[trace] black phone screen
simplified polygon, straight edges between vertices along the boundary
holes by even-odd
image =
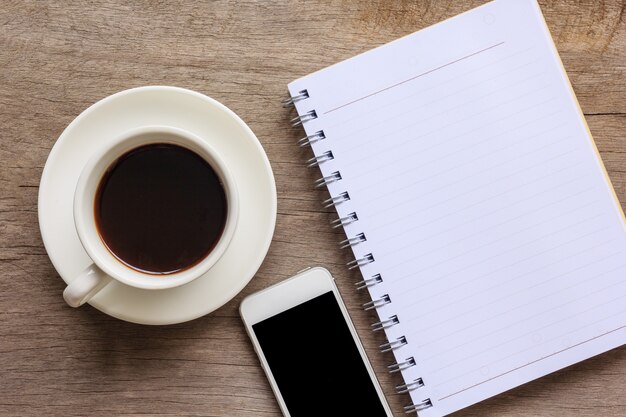
[[[291,417],[326,416],[353,416],[386,417],[386,414],[351,333],[333,293],[330,291],[253,325],[253,329],[288,409]]]

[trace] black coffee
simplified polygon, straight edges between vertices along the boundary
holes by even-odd
[[[152,274],[170,274],[192,267],[206,257],[218,242],[224,230],[227,212],[227,203],[224,189],[218,176],[211,166],[199,155],[183,147],[169,144],[150,144],[130,151],[118,158],[109,168],[101,180],[97,191],[94,208],[97,227],[102,240],[115,257],[133,269]]]

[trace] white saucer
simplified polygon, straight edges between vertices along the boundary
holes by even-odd
[[[187,130],[205,139],[221,154],[235,178],[240,196],[240,212],[236,231],[228,248],[222,257],[207,273],[186,285],[169,290],[142,290],[113,281],[91,300],[90,304],[105,313],[123,320],[143,324],[171,324],[191,320],[212,312],[227,302],[243,289],[259,268],[269,248],[275,226],[277,206],[276,188],[270,164],[260,142],[246,124],[230,110],[216,101],[202,94],[181,88],[153,86],[126,90],[108,97],[91,106],[77,117],[60,136],[49,155],[41,179],[38,205],[40,229],[47,252],[55,268],[67,284],[92,262],[81,245],[74,226],[72,208],[74,190],[81,170],[99,143],[116,137],[124,131],[146,125],[167,125]]]

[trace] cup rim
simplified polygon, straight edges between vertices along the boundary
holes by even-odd
[[[75,227],[80,241],[93,263],[114,279],[131,286],[144,289],[166,289],[186,284],[203,275],[217,262],[226,250],[232,239],[236,229],[239,212],[239,201],[236,183],[232,174],[221,157],[205,140],[194,134],[181,128],[163,125],[148,125],[126,131],[112,140],[95,152],[82,169],[75,189],[73,209]],[[113,255],[103,241],[95,225],[94,206],[97,188],[102,176],[115,160],[128,151],[151,143],[169,143],[184,147],[197,154],[210,164],[222,182],[227,202],[227,214],[223,232],[215,246],[204,259],[192,266],[181,271],[168,274],[152,274],[131,268]],[[149,139],[150,135],[167,133],[167,138],[156,141]]]

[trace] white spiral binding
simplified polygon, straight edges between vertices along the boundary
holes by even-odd
[[[309,146],[313,143],[325,139],[326,137],[323,130],[321,130],[311,135],[306,136],[298,140],[297,143],[300,147],[304,147]]]
[[[424,383],[422,378],[418,378],[413,381],[412,382],[396,386],[396,391],[398,394],[402,394],[410,392],[415,390],[424,386]]]
[[[387,294],[386,294],[376,300],[372,300],[368,302],[363,304],[363,307],[365,311],[369,310],[376,309],[384,305],[391,303],[391,299],[389,295]]]
[[[332,221],[331,224],[332,228],[335,229],[333,228],[343,227],[354,222],[358,221],[358,217],[356,213],[352,212],[346,216]]]
[[[370,263],[373,263],[375,260],[372,254],[370,252],[362,257],[363,258],[356,259],[347,263],[348,269],[355,269],[355,268],[364,266]]]
[[[318,117],[316,111],[312,110],[302,115],[299,115],[290,120],[292,127],[297,127],[301,126],[308,121],[316,119]]]
[[[432,402],[429,398],[424,400],[417,404],[411,404],[404,407],[404,409],[405,413],[409,414],[411,413],[415,413],[422,410],[433,407],[433,403]]]
[[[343,249],[349,247],[358,245],[360,243],[366,242],[367,240],[364,233],[360,233],[355,236],[356,237],[350,238],[348,238],[340,242],[339,243],[341,249]]]
[[[355,283],[357,290],[362,290],[360,289],[368,288],[383,282],[382,276],[380,274],[376,274],[371,277],[372,278],[364,279]]]
[[[323,129],[297,140],[297,144],[301,147],[311,146],[311,144],[328,139]],[[333,150],[328,150],[306,161],[308,167],[318,166],[334,159]],[[301,115],[296,116],[290,121],[293,127],[302,126],[310,121],[318,118],[317,112],[312,109]],[[378,331],[388,329],[400,323],[398,316],[394,315],[371,325],[372,331]],[[408,343],[405,336],[400,336],[396,340],[379,345],[382,353],[400,349]],[[416,365],[416,361],[412,356],[401,362],[394,363],[388,366],[389,373],[401,372]],[[349,269],[359,268],[375,262],[373,253],[368,253],[347,263]],[[344,227],[359,220],[357,212],[352,212],[331,222],[332,228]],[[339,182],[343,179],[339,170],[334,172],[315,181],[315,187],[319,188],[332,183]],[[369,288],[383,282],[382,274],[376,274],[355,283],[357,289]],[[408,393],[424,386],[423,378],[418,378],[413,381],[396,387],[396,391],[401,394]],[[365,310],[377,309],[392,302],[390,295],[386,294],[376,300],[372,300],[362,305]],[[323,202],[324,207],[336,206],[351,199],[347,190],[335,196],[332,196]],[[308,90],[300,90],[296,95],[283,100],[283,107],[295,107],[295,103],[310,98]],[[359,233],[340,242],[342,248],[352,247],[366,242],[367,238],[364,233]],[[411,404],[404,407],[405,413],[414,413],[433,406],[432,401],[428,398],[416,404]]]
[[[388,352],[394,350],[395,350],[407,344],[407,340],[405,336],[400,336],[394,341],[385,343],[380,345],[379,348],[382,353]]]
[[[401,362],[397,362],[392,364],[387,367],[390,373],[395,373],[409,368],[416,365],[416,360],[412,357],[410,357]]]
[[[373,331],[378,331],[390,328],[400,323],[399,319],[398,319],[397,315],[394,315],[385,320],[382,320],[371,325]]]
[[[318,156],[313,157],[306,161],[308,167],[312,167],[319,166],[321,163],[334,159],[334,157],[332,151],[327,151],[322,154]]]
[[[334,197],[332,197],[322,202],[324,208],[328,208],[342,203],[350,200],[350,196],[349,196],[348,192],[343,192],[338,195]]]
[[[342,179],[341,175],[339,171],[335,171],[330,175],[320,178],[314,182],[316,188],[320,188],[329,184],[332,183],[342,180]]]
[[[284,108],[292,107],[294,104],[296,102],[309,98],[309,94],[307,89],[300,91],[297,95],[288,97],[288,98],[282,101],[282,104]]]

